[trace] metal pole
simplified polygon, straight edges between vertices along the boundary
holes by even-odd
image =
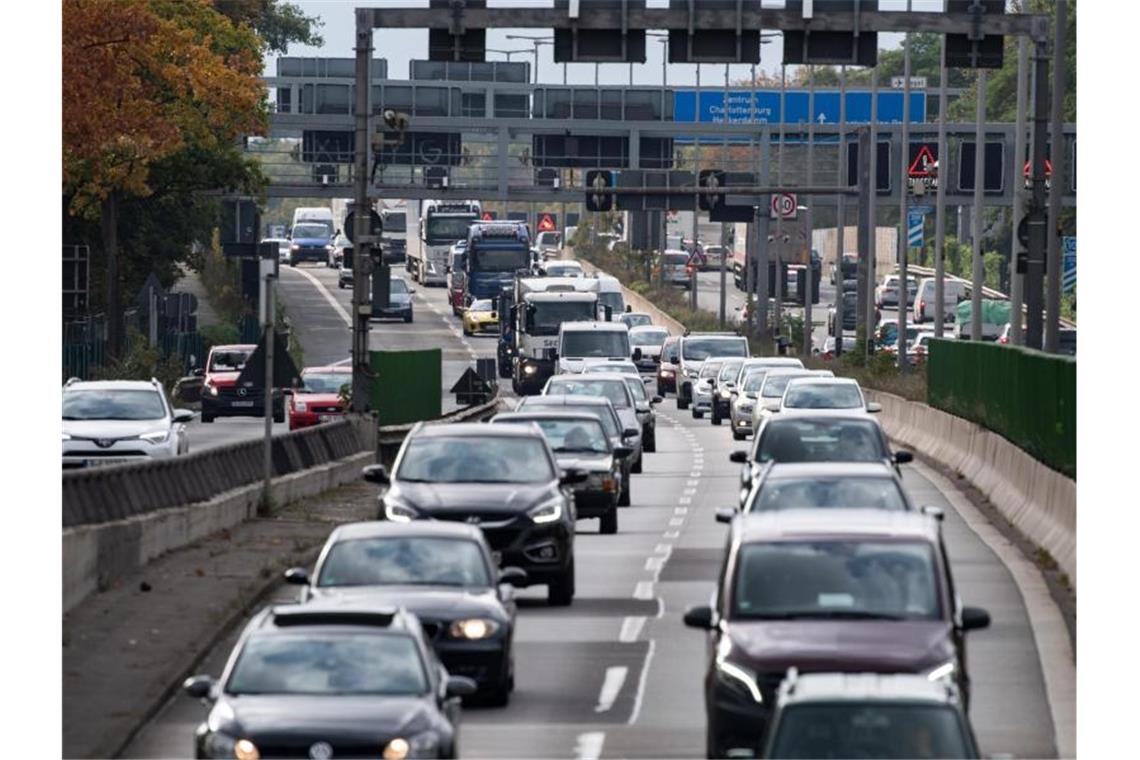
[[[982,340],[982,317],[981,312],[982,290],[984,283],[984,268],[982,246],[982,239],[984,175],[984,136],[984,127],[986,108],[986,69],[979,69],[977,83],[976,127],[975,136],[975,180],[972,215],[973,228],[972,253],[972,291],[971,340],[978,341]]]
[[[1029,239],[1027,269],[1024,284],[1024,297],[1027,314],[1024,346],[1032,348],[1042,349],[1043,293],[1043,270],[1047,245],[1047,228],[1044,167],[1046,155],[1047,125],[1049,104],[1048,70],[1049,62],[1047,42],[1042,40],[1035,43],[1034,66],[1034,106],[1031,173],[1032,199],[1029,213],[1028,232]]]
[[[835,288],[834,311],[836,317],[833,327],[835,343],[834,356],[839,357],[843,351],[842,344],[843,283],[842,264],[845,247],[846,205],[846,196],[839,193],[836,197],[837,217],[836,227],[837,231],[835,254]],[[846,138],[846,66],[840,66],[840,109],[839,114],[840,132],[838,140],[837,185],[841,186],[847,184],[846,169],[847,165],[846,158],[847,143]]]
[[[354,208],[355,212],[352,311],[352,379],[351,412],[362,413],[367,409],[368,393],[368,336],[370,309],[369,278],[364,269],[370,258],[370,244],[367,238],[371,231],[369,221],[371,208],[368,193],[369,122],[370,100],[370,65],[372,53],[371,9],[357,8],[356,13],[356,67]]]
[[[1028,89],[1028,50],[1029,40],[1021,36],[1018,45],[1017,106],[1013,180],[1018,183],[1014,195],[1015,200],[1013,208],[1010,265],[1011,324],[1010,335],[1010,343],[1014,345],[1023,345],[1022,324],[1024,273],[1019,271],[1018,262],[1022,257],[1024,250],[1018,238],[1017,231],[1025,215],[1026,193],[1021,182],[1022,168],[1026,157]]]
[[[804,294],[803,323],[803,356],[812,356],[813,308],[812,310],[814,276],[812,250],[812,212],[811,208],[814,204],[814,197],[810,206],[805,209],[804,232],[807,249],[807,265],[804,271],[805,281],[801,289]],[[808,66],[808,117],[807,132],[808,136],[807,157],[807,185],[812,185],[814,178],[814,126],[815,122],[814,103],[814,66]]]
[[[1051,353],[1058,353],[1061,289],[1061,259],[1060,220],[1062,209],[1061,205],[1064,183],[1064,138],[1062,121],[1065,87],[1066,64],[1067,0],[1059,0],[1057,4],[1053,56],[1053,86],[1051,140],[1051,161],[1053,168],[1048,208],[1047,247],[1046,317],[1044,350]]]
[[[770,339],[768,327],[769,285],[768,248],[768,237],[770,225],[770,198],[768,208],[758,207],[756,211],[756,266],[754,278],[754,286],[756,297],[756,334],[762,346]],[[766,126],[762,135],[760,158],[759,179],[762,184],[768,184],[770,174],[771,136],[770,128]]]
[[[908,216],[908,194],[910,95],[910,74],[911,68],[910,45],[910,34],[904,37],[904,47],[903,120],[901,130],[900,163],[899,248],[898,329],[898,365],[900,372],[906,373],[908,367],[907,344],[907,326],[909,289],[908,270],[909,243]]]
[[[937,161],[938,165],[935,214],[935,241],[934,254],[935,276],[934,332],[936,337],[941,338],[944,333],[944,280],[945,276],[944,265],[945,229],[946,220],[945,186],[949,176],[949,162],[946,132],[947,86],[947,72],[945,63],[946,51],[946,39],[944,34],[941,41],[941,58],[939,96],[938,147]]]
[[[877,127],[878,99],[878,67],[872,69],[871,78],[870,152],[868,157],[869,187],[867,199],[868,209],[868,238],[869,248],[860,250],[860,255],[866,255],[868,259],[866,271],[867,285],[864,294],[865,298],[860,307],[864,312],[864,323],[865,330],[863,351],[869,356],[874,327],[875,285],[877,262],[877,196],[878,192],[877,181],[877,158],[878,134]]]
[[[783,221],[782,214],[778,214],[776,228],[775,286],[774,290],[775,294],[775,329],[777,337],[782,334],[782,308],[784,293],[784,265],[781,257],[783,241]],[[779,152],[777,156],[777,168],[778,182],[783,184],[785,180],[782,169],[785,149],[785,133],[784,124],[786,117],[786,64],[781,63],[781,70],[780,111],[779,116]]]
[[[270,513],[272,503],[271,496],[273,470],[272,447],[273,405],[273,378],[275,335],[275,311],[273,301],[274,293],[272,272],[267,272],[264,277],[264,284],[266,319],[264,331],[265,347],[265,379],[263,404],[264,426],[263,451],[263,493],[259,513],[264,516]]]
[[[723,330],[726,324],[726,271],[727,263],[724,253],[725,249],[722,244],[722,252],[720,266],[719,322]],[[726,125],[729,121],[728,97],[729,79],[729,66],[725,64],[725,88],[722,103],[722,109]],[[727,168],[727,137],[722,143],[722,160],[723,168]],[[723,224],[722,226],[722,239],[723,237]],[[719,242],[723,244],[723,239]]]
[[[863,346],[857,346],[855,350],[868,355],[871,335],[868,318],[870,313],[868,307],[873,297],[873,281],[871,277],[872,256],[868,254],[872,250],[874,233],[872,197],[875,191],[874,176],[871,170],[871,160],[874,154],[872,138],[873,128],[869,126],[859,130],[858,151],[858,176],[859,204],[858,209],[857,246],[859,253],[857,268],[857,288],[856,335],[863,335]],[[835,317],[840,325],[839,332],[842,333],[842,310]]]
[[[690,308],[694,311],[698,309],[698,295],[699,279],[696,266],[692,266],[690,274]],[[694,207],[692,221],[692,233],[693,253],[695,254],[697,245],[699,206],[699,193],[695,193],[694,198]],[[695,179],[699,179],[701,151],[700,136],[695,136],[694,165],[693,171]],[[696,64],[696,101],[698,112],[700,105],[700,64]],[[691,255],[690,262],[695,261]]]

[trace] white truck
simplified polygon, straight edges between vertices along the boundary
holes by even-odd
[[[382,245],[384,261],[391,265],[405,263],[407,250],[407,218],[406,213],[407,207],[403,205],[382,207],[379,211],[382,223],[381,245]]]
[[[611,360],[629,360],[632,354],[630,345],[627,325],[620,321],[582,321],[580,322],[564,322],[559,326],[557,350],[558,361],[557,374],[573,374],[583,372],[587,366]]]
[[[450,247],[459,240],[467,238],[469,224],[480,219],[481,209],[479,201],[407,200],[406,205],[406,267],[413,279],[426,285],[445,285]]]
[[[563,323],[598,319],[598,280],[594,278],[566,277],[518,278],[510,296],[512,303],[500,305],[500,317],[507,320],[503,325],[499,356],[501,377],[511,376],[514,391],[520,395],[538,393],[549,377],[555,374],[559,331]]]

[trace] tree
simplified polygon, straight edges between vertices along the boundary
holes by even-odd
[[[291,3],[279,3],[274,0],[215,0],[216,9],[236,24],[247,24],[259,35],[267,51],[285,54],[290,43],[295,42],[318,48],[324,44],[323,38],[316,30],[324,24],[319,18],[305,16],[299,7]]]

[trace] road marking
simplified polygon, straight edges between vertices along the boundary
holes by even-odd
[[[687,496],[683,496],[678,499],[678,503],[684,505],[688,505],[692,503],[692,498]]]
[[[644,567],[645,570],[650,572],[659,573],[668,558],[667,556],[653,556],[647,558]]]
[[[684,524],[684,518],[675,517],[670,519],[669,524],[672,527],[678,527]]]
[[[597,760],[600,758],[605,738],[605,732],[586,732],[578,735],[575,750],[575,755],[578,760]]]
[[[671,554],[672,546],[668,544],[657,544],[654,550],[656,554],[664,554],[666,555]]]
[[[695,479],[691,479],[686,482],[686,486],[693,487],[698,486],[699,484],[699,480]]]
[[[636,586],[633,595],[634,598],[640,600],[648,600],[654,598],[653,583],[650,581],[639,581]]]
[[[291,268],[291,270],[306,278],[316,287],[318,291],[339,315],[346,324],[351,328],[352,322],[350,315],[339,302],[338,303],[329,290],[314,276],[303,269],[297,268]]]
[[[688,513],[688,508],[683,506],[674,508],[674,514],[679,515],[684,515]]]
[[[663,535],[664,538],[669,539],[677,539],[679,536],[679,531],[673,530],[669,531],[666,531]],[[679,520],[678,525],[682,524],[684,520]]]
[[[627,666],[611,666],[606,669],[604,680],[595,709],[596,713],[605,712],[612,708],[613,704],[617,697],[626,678],[628,671]]]
[[[619,641],[623,643],[631,643],[636,641],[646,621],[646,616],[628,616],[624,618],[619,637]]]
[[[634,699],[634,705],[630,717],[627,722],[627,725],[633,725],[636,721],[639,715],[643,700],[643,697],[649,671],[650,663],[655,652],[655,639],[650,639],[647,653],[643,663],[638,685]]]
[[[342,366],[351,363],[353,357],[350,357],[345,359],[335,362],[328,366]]]

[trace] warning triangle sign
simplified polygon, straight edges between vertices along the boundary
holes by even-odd
[[[923,144],[920,148],[916,157],[908,169],[908,177],[928,177],[933,176],[927,167],[934,165],[937,161],[929,145]]]
[[[495,214],[490,211],[485,211],[482,215],[482,221],[493,221],[495,218]]]
[[[552,217],[550,214],[542,214],[539,219],[538,228],[539,231],[553,231],[556,226]]]
[[[1051,161],[1048,159],[1045,160],[1045,175],[1046,179],[1051,179],[1053,168]],[[1031,161],[1027,161],[1024,165],[1023,170],[1023,176],[1026,180],[1030,178],[1031,168]]]

